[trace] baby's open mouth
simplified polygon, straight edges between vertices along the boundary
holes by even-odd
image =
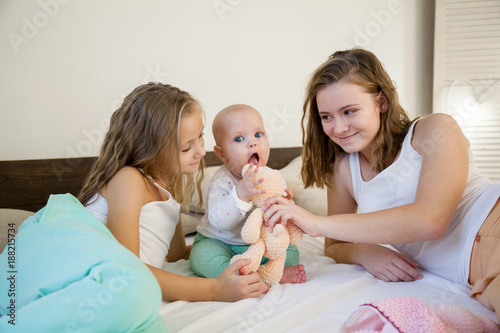
[[[248,161],[249,164],[258,165],[259,163],[259,155],[256,153],[254,153],[250,158]]]

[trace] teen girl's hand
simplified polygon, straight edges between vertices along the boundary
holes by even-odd
[[[313,237],[321,236],[320,228],[322,223],[322,218],[307,211],[291,202],[285,198],[277,196],[279,197],[274,197],[267,200],[263,208],[265,212],[263,216],[265,224],[271,232],[276,224],[280,223],[284,225],[288,223],[292,223],[299,227],[303,232]]]
[[[414,281],[422,278],[423,277],[416,269],[419,265],[406,256],[400,253],[386,247],[374,244],[364,244],[358,243],[355,252],[356,261],[367,269],[372,275],[381,280],[388,282],[404,282]]]
[[[259,276],[255,271],[244,275],[239,275],[237,274],[242,268],[250,263],[251,259],[240,259],[229,265],[215,280],[215,294],[221,297],[217,297],[219,301],[226,301],[230,302],[237,301],[242,299],[259,297],[263,294],[267,293],[269,289],[261,280]]]
[[[236,191],[239,198],[240,199],[248,202],[251,196],[255,194],[260,194],[265,193],[265,190],[256,189],[256,186],[260,185],[264,180],[263,178],[253,181],[252,180],[258,172],[259,167],[255,166],[256,167],[250,166],[246,171],[242,179],[238,183],[236,187]]]

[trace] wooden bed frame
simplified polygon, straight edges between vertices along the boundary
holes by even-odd
[[[90,168],[95,161],[95,157],[80,158],[0,161],[0,208],[21,209],[36,212],[44,206],[51,194],[70,193],[77,196]],[[290,148],[272,148],[268,166],[275,169],[279,169],[285,166],[294,158],[301,155],[302,147],[292,147]],[[213,152],[207,152],[205,159],[206,166],[214,166],[222,164]]]

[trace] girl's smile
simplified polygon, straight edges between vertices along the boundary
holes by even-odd
[[[348,141],[356,135],[356,133],[348,136],[340,137],[337,138],[342,142],[346,142]]]

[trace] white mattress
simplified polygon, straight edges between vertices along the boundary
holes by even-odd
[[[304,284],[294,284],[274,285],[267,294],[257,299],[248,299],[233,303],[217,302],[188,302],[184,301],[164,302],[160,310],[161,315],[171,332],[337,332],[359,305],[377,300],[406,296],[413,296],[432,306],[443,303],[453,303],[469,310],[478,315],[482,314],[496,321],[496,315],[477,301],[469,298],[469,288],[451,282],[422,270],[424,278],[414,282],[387,283],[375,278],[362,267],[354,265],[337,264],[330,258],[323,256],[324,239],[305,236],[299,247],[301,258],[300,262],[304,264],[308,277]],[[194,276],[187,261],[182,260],[175,263],[165,263],[163,269],[183,275]]]

